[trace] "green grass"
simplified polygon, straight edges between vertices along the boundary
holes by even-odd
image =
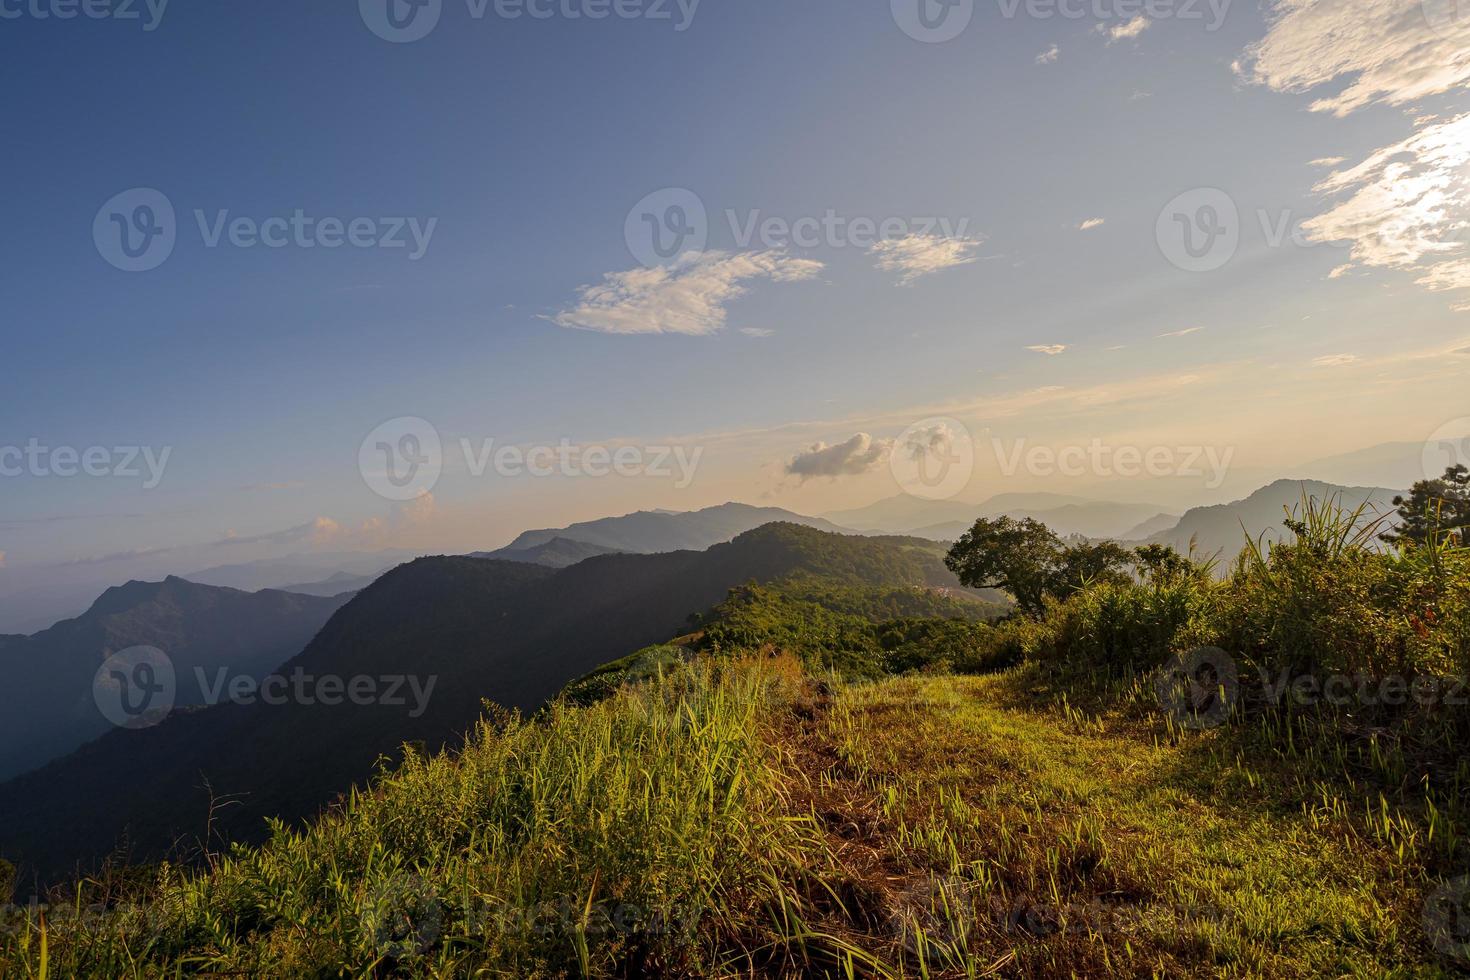
[[[11,977],[226,975],[303,976],[1360,976],[1440,976],[1419,926],[1429,880],[1417,844],[1405,851],[1369,832],[1355,800],[1334,813],[1302,798],[1289,759],[1228,757],[1238,733],[1170,734],[1163,721],[1141,722],[1125,711],[1095,716],[1068,705],[1040,706],[1026,669],[989,677],[913,676],[847,685],[811,680],[791,658],[719,662],[704,658],[587,707],[556,706],[534,724],[510,716],[487,721],[460,758],[414,759],[302,834],[281,830],[268,845],[221,858],[200,875],[165,868],[139,892],[102,913],[53,908],[47,917],[22,912],[0,939],[0,975]]]

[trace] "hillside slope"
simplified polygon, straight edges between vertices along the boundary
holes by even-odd
[[[0,667],[6,680],[7,707],[0,715],[0,779],[43,765],[112,729],[93,699],[93,676],[111,655],[135,646],[151,646],[163,651],[172,662],[177,683],[175,702],[180,707],[207,703],[196,670],[211,675],[223,667],[235,675],[262,678],[300,650],[346,599],[313,597],[274,591],[249,593],[170,578],[161,583],[132,582],[103,593],[84,614],[29,637],[10,637],[0,647]]]
[[[501,552],[518,552],[544,545],[557,538],[598,546],[612,552],[643,554],[687,550],[703,550],[761,526],[776,522],[797,524],[839,534],[846,529],[823,519],[802,516],[779,508],[758,507],[734,502],[690,512],[647,511],[575,524],[565,528],[526,531]]]
[[[0,855],[49,872],[104,855],[126,834],[137,857],[154,857],[204,833],[211,792],[234,803],[214,816],[213,831],[226,839],[260,839],[266,817],[302,818],[370,774],[379,756],[397,757],[404,741],[452,746],[480,715],[484,698],[520,710],[537,708],[570,681],[629,652],[678,634],[691,616],[720,602],[734,586],[804,573],[842,584],[959,587],[934,544],[915,539],[846,537],[791,525],[768,525],[704,552],[602,556],[559,571],[528,564],[461,558],[420,559],[389,572],[340,610],[306,649],[278,672],[287,678],[410,678],[395,689],[404,703],[327,704],[290,698],[283,704],[228,704],[172,717],[152,730],[115,732],[38,772],[0,786]]]

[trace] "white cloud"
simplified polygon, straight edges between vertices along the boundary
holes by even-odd
[[[1433,291],[1437,291],[1470,288],[1470,259],[1460,259],[1454,261],[1439,263],[1430,267],[1424,276],[1416,280],[1416,284],[1424,286]]]
[[[1161,339],[1164,338],[1174,338],[1186,336],[1206,329],[1201,326],[1193,326],[1179,330],[1163,333],[1157,336]]]
[[[1035,63],[1038,65],[1050,64],[1056,62],[1059,56],[1059,48],[1057,44],[1052,44],[1049,48],[1039,54],[1035,58]]]
[[[973,253],[983,243],[983,238],[950,237],[936,234],[912,234],[903,238],[889,239],[873,245],[869,250],[877,259],[877,267],[883,271],[901,273],[899,285],[909,285],[921,277],[977,261]]]
[[[1078,226],[1078,230],[1085,231],[1101,226],[1105,223],[1105,219],[1098,217],[1084,219]]]
[[[1061,344],[1053,344],[1049,345],[1038,345],[1028,346],[1026,350],[1051,356],[1059,355],[1069,349],[1069,345]]]
[[[1335,267],[1328,272],[1328,279],[1335,279],[1340,278],[1350,272],[1353,267],[1351,263],[1346,263]]]
[[[1311,242],[1343,241],[1349,244],[1349,265],[1415,270],[1422,274],[1420,284],[1436,290],[1470,285],[1470,266],[1462,259],[1437,262],[1463,250],[1463,238],[1470,229],[1470,113],[1421,129],[1399,142],[1376,150],[1356,166],[1331,173],[1314,187],[1317,192],[1342,198],[1323,213],[1302,223],[1302,230]],[[1347,270],[1339,266],[1332,274],[1343,275]]]
[[[739,332],[744,335],[755,338],[766,338],[774,335],[775,331],[767,328],[747,327],[740,328]]]
[[[1451,312],[1470,312],[1470,301],[1456,303],[1451,305]]]
[[[1106,34],[1109,45],[1122,40],[1135,39],[1151,26],[1151,22],[1147,16],[1140,14],[1127,21],[1109,27],[1104,24],[1097,24],[1095,31]]]
[[[1346,158],[1339,156],[1333,156],[1329,157],[1324,157],[1315,159],[1309,162],[1309,166],[1322,167],[1334,167],[1344,162]]]
[[[1359,362],[1359,356],[1352,354],[1341,353],[1337,354],[1319,356],[1311,362],[1315,367],[1338,367],[1350,365]]]
[[[1268,34],[1250,46],[1236,69],[1243,77],[1281,92],[1304,93],[1346,75],[1353,79],[1340,92],[1317,99],[1309,108],[1343,115],[1376,102],[1401,105],[1458,87],[1470,80],[1470,17],[1455,16],[1455,0],[1278,0],[1270,7]]]
[[[790,459],[786,465],[786,473],[802,480],[818,477],[834,478],[839,476],[863,474],[879,467],[887,460],[893,446],[892,440],[874,440],[866,433],[859,432],[844,442],[834,445],[818,442]]]
[[[746,293],[750,281],[798,282],[812,279],[825,267],[818,261],[792,258],[778,250],[733,254],[716,251],[684,257],[670,267],[645,268],[606,274],[602,282],[580,288],[577,305],[548,319],[560,326],[617,334],[666,334],[707,335],[717,332],[725,325],[728,304]]]

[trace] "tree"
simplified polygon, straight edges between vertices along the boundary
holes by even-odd
[[[1011,594],[1022,611],[1032,614],[1041,613],[1062,564],[1063,545],[1057,535],[1044,524],[1029,517],[1019,521],[1003,516],[993,520],[980,518],[954,545],[945,558],[945,565],[967,586],[973,588],[999,588]]]
[[[1416,545],[1444,542],[1447,537],[1465,545],[1470,534],[1470,474],[1470,469],[1461,464],[1447,469],[1442,478],[1415,482],[1408,497],[1398,496],[1392,501],[1401,519],[1399,526],[1382,534],[1381,538],[1389,543]]]
[[[1137,547],[1133,552],[1132,562],[1138,569],[1143,579],[1150,584],[1170,582],[1191,575],[1199,574],[1199,566],[1170,545],[1156,543]]]
[[[1123,570],[1134,562],[1134,554],[1111,540],[1095,543],[1081,543],[1067,547],[1062,550],[1056,571],[1053,575],[1049,591],[1058,597],[1063,598],[1087,586],[1104,582],[1123,584],[1130,580]]]

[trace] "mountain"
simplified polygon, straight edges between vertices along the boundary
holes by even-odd
[[[1381,444],[1357,451],[1323,458],[1295,468],[1302,475],[1316,480],[1338,484],[1396,487],[1411,487],[1413,483],[1432,477],[1439,477],[1440,472],[1426,473],[1425,448],[1424,442],[1401,442]]]
[[[305,583],[295,583],[282,587],[278,590],[298,594],[328,597],[333,596],[348,595],[360,591],[377,580],[380,574],[358,575],[343,571],[324,579]]]
[[[995,496],[980,504],[969,504],[953,501],[931,501],[905,496],[889,498],[862,509],[827,515],[830,519],[861,530],[883,529],[891,533],[904,533],[937,540],[955,540],[972,526],[976,519],[1008,516],[1018,520],[1029,518],[1040,520],[1061,535],[1082,535],[1095,538],[1118,537],[1160,511],[1157,505],[1106,502],[1049,493],[1008,493]],[[946,519],[920,523],[908,523],[921,515],[932,517],[942,514],[954,515]]]
[[[339,610],[304,651],[276,673],[296,691],[323,692],[322,679],[338,678],[338,692],[360,682],[386,694],[391,678],[408,678],[391,689],[397,704],[382,696],[359,704],[327,704],[325,697],[292,695],[283,704],[233,703],[174,714],[153,729],[115,731],[45,768],[0,786],[0,854],[50,874],[98,859],[126,837],[136,858],[151,859],[170,852],[176,840],[202,836],[210,810],[210,791],[235,803],[215,812],[211,829],[225,839],[261,839],[267,817],[304,818],[371,774],[379,758],[396,759],[404,743],[421,743],[430,750],[454,745],[482,713],[482,698],[522,710],[536,709],[574,678],[641,648],[679,634],[692,616],[724,600],[732,587],[804,573],[838,583],[961,589],[942,563],[943,548],[920,539],[845,537],[787,523],[762,527],[702,552],[598,556],[559,571],[538,565],[461,557],[422,559],[393,569]]]
[[[213,567],[180,576],[195,583],[249,591],[272,589],[287,591],[287,586],[297,583],[319,583],[330,576],[373,577],[417,555],[398,549],[379,552],[329,552],[290,555],[282,558]]]
[[[742,533],[770,523],[786,522],[838,533],[847,530],[825,520],[803,516],[778,508],[761,508],[733,502],[692,512],[643,511],[623,516],[575,524],[565,528],[526,531],[501,552],[522,552],[545,545],[558,538],[597,546],[611,552],[645,554],[684,550],[702,550],[730,540]]]
[[[1286,534],[1283,521],[1289,512],[1299,512],[1305,496],[1321,502],[1333,499],[1350,511],[1366,503],[1370,517],[1393,513],[1392,499],[1399,491],[1377,488],[1343,486],[1315,481],[1278,480],[1254,492],[1244,499],[1225,504],[1195,508],[1186,512],[1173,527],[1151,535],[1145,542],[1168,544],[1185,553],[1193,544],[1195,554],[1202,556],[1218,555],[1224,565],[1230,563],[1244,547],[1247,534],[1269,543],[1279,540]]]
[[[346,601],[270,591],[251,593],[200,585],[176,577],[160,583],[131,582],[104,592],[83,615],[28,637],[8,637],[0,645],[0,662],[6,682],[7,709],[0,713],[0,777],[9,777],[44,764],[107,732],[112,726],[93,699],[93,677],[110,655],[139,645],[161,649],[171,661],[177,684],[175,703],[182,706],[205,704],[196,668],[210,675],[224,667],[232,674],[261,678],[296,654]]]
[[[624,553],[619,550],[562,537],[556,537],[541,544],[521,549],[506,548],[491,552],[472,553],[473,558],[522,562],[554,568],[565,568],[598,555]]]
[[[1139,541],[1169,530],[1176,526],[1180,519],[1179,515],[1162,513],[1145,521],[1119,536],[1119,541]]]

